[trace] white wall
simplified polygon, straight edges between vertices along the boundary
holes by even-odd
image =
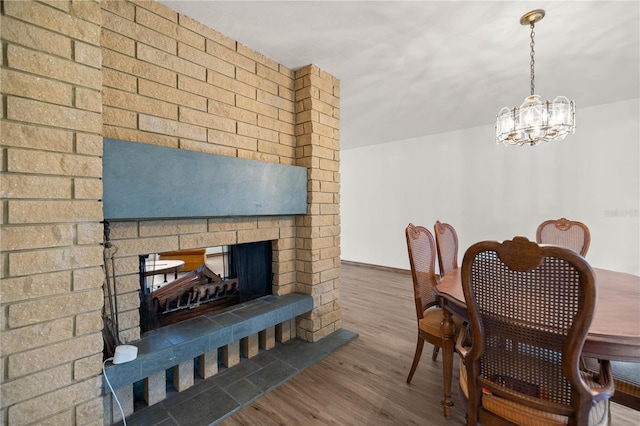
[[[591,230],[591,246],[586,257],[592,266],[640,274],[640,149],[640,98],[588,108],[577,108],[576,133],[559,142],[543,143],[535,147],[505,147],[495,145],[493,125],[341,151],[341,257],[345,260],[409,269],[404,231],[408,223],[427,226],[431,231],[436,220],[451,223],[457,230],[460,242],[459,262],[467,247],[480,240],[505,240],[521,234],[534,241],[537,225],[545,220],[563,217],[584,222]]]

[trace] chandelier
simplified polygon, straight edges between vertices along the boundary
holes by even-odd
[[[496,117],[496,144],[502,143],[506,145],[536,145],[541,141],[563,140],[569,133],[573,134],[575,130],[575,103],[562,96],[558,96],[552,101],[540,102],[540,96],[535,94],[535,81],[534,76],[535,54],[534,29],[535,23],[541,20],[545,15],[545,10],[539,9],[528,12],[520,18],[520,24],[525,25],[530,25],[531,30],[530,55],[531,59],[530,63],[531,75],[530,83],[531,95],[525,98],[524,103],[519,107],[510,108],[506,107],[502,108]]]

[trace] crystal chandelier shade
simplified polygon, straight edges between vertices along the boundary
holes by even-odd
[[[545,14],[544,10],[534,10],[522,16],[519,22],[523,25],[530,25],[531,31],[531,95],[525,98],[524,102],[518,107],[509,108],[505,107],[501,109],[496,118],[496,144],[501,143],[505,145],[536,145],[542,141],[562,140],[569,134],[573,134],[575,130],[575,103],[562,96],[558,96],[552,101],[541,101],[539,95],[535,95],[535,85],[534,72],[535,58],[534,27],[535,23],[543,18]]]

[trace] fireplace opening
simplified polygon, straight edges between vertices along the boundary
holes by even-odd
[[[157,253],[139,256],[140,268],[140,325],[142,333],[161,327],[270,294],[273,280],[272,263],[272,241],[265,241],[210,248]]]

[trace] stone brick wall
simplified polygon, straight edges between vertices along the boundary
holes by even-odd
[[[0,334],[0,421],[4,424],[103,424],[101,389],[103,281],[101,153],[103,137],[108,137],[270,162],[308,167],[309,205],[306,216],[181,219],[110,223],[114,247],[122,341],[138,339],[138,254],[266,240],[274,241],[274,294],[285,294],[294,291],[314,295],[314,311],[298,321],[297,335],[313,342],[340,327],[339,280],[339,80],[311,65],[295,72],[195,21],[152,1],[60,1],[49,2],[9,1],[2,2],[2,61],[0,113],[2,117],[0,228]]]

